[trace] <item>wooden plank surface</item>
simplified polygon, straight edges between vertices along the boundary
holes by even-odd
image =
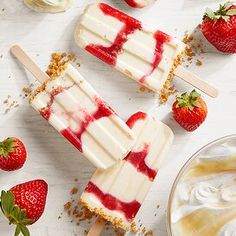
[[[50,184],[47,206],[44,214],[38,223],[30,227],[33,236],[70,236],[83,235],[88,226],[83,223],[78,227],[65,213],[60,220],[58,217],[63,210],[63,206],[70,198],[70,189],[77,185],[81,192],[92,174],[94,169],[78,152],[37,114],[20,95],[24,87],[28,87],[34,79],[10,54],[9,49],[14,44],[20,44],[42,69],[46,69],[50,54],[55,51],[68,51],[76,54],[81,65],[79,70],[96,89],[110,104],[123,119],[127,119],[132,113],[138,110],[142,110],[152,113],[172,128],[176,137],[173,146],[165,160],[152,189],[138,215],[141,220],[154,230],[154,235],[166,236],[165,216],[168,197],[174,179],[181,167],[192,154],[208,142],[225,135],[236,133],[236,108],[235,103],[236,99],[235,56],[228,56],[218,53],[210,47],[203,57],[203,66],[196,66],[194,62],[189,68],[210,83],[219,89],[220,95],[215,99],[203,95],[209,107],[209,114],[206,121],[198,130],[193,133],[184,132],[173,120],[170,113],[173,98],[164,106],[159,106],[157,99],[152,93],[138,91],[140,86],[75,46],[73,39],[73,31],[84,6],[93,0],[74,0],[73,7],[63,14],[41,14],[34,12],[23,5],[22,1],[16,0],[1,0],[0,5],[0,138],[2,139],[8,136],[17,136],[25,142],[28,152],[28,161],[22,170],[10,173],[0,172],[0,189],[5,187],[36,178],[43,178]],[[107,0],[103,2],[109,3],[139,18],[149,25],[163,30],[175,36],[182,38],[186,29],[191,33],[200,22],[206,6],[213,7],[225,1],[199,0],[157,0],[154,5],[142,10],[134,10],[126,6],[122,0]],[[13,229],[8,226],[4,218],[0,215],[0,226],[1,236],[13,236]],[[5,115],[6,107],[3,103],[10,96],[9,101],[15,100],[20,104]],[[192,90],[191,86],[175,78],[174,83],[179,91]],[[113,231],[105,230],[103,235],[113,235]],[[75,182],[76,177],[79,181]]]

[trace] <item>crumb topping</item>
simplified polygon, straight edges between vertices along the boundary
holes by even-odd
[[[70,62],[74,62],[76,61],[76,57],[73,55],[66,52],[62,52],[64,53],[52,53],[51,56],[50,64],[49,64],[47,69],[46,72],[49,76],[51,80],[58,78],[65,70]],[[41,92],[45,90],[46,85],[48,81],[47,81],[38,87],[30,98],[29,100],[30,104],[36,96]],[[77,64],[78,66],[78,63]]]

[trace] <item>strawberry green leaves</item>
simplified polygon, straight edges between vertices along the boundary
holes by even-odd
[[[28,229],[25,225],[17,225],[14,236],[18,236],[21,232],[24,236],[30,236],[30,233]]]
[[[18,146],[17,145],[14,139],[10,138],[7,138],[7,139],[1,142],[0,143],[0,155],[4,157],[5,158],[6,158],[10,155],[8,154],[14,152],[14,147]]]
[[[230,16],[236,15],[236,8],[232,9],[231,9],[227,11],[227,15]]]
[[[10,191],[2,191],[1,195],[0,202],[1,209],[4,215],[8,218],[10,226],[12,224],[16,225],[15,236],[17,236],[21,233],[25,236],[30,236],[30,233],[26,226],[27,224],[31,222],[31,219],[26,218],[26,212],[24,209],[20,209],[18,205],[15,204],[15,199],[13,193]]]
[[[195,106],[196,107],[201,107],[201,104],[196,100],[202,96],[200,94],[195,91],[197,90],[194,90],[189,94],[186,92],[181,95],[181,96],[176,98],[177,102],[178,102],[176,107],[179,108],[187,106],[190,110],[193,110]]]
[[[226,2],[224,5],[220,4],[219,8],[218,10],[214,12],[214,11],[208,8],[206,9],[206,13],[204,14],[204,18],[202,19],[208,18],[212,20],[217,20],[221,18],[227,21],[231,18],[229,17],[232,16],[236,15],[236,8],[232,8],[233,4],[232,2]]]

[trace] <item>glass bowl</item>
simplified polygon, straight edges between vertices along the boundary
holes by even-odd
[[[211,176],[209,181],[212,181],[215,173],[217,178],[222,178],[221,175],[231,173],[236,175],[236,133],[216,140],[208,144],[195,153],[185,164],[181,169],[176,178],[173,184],[170,194],[168,202],[167,217],[167,231],[169,236],[174,236],[181,235],[182,229],[178,228],[177,224],[171,222],[178,222],[187,216],[193,213],[190,211],[186,211],[192,202],[192,191],[195,191],[196,184],[200,185],[203,183],[208,183],[205,179],[207,177]],[[225,228],[223,233],[223,231],[214,235],[236,235],[236,227],[231,225],[227,225],[227,233]],[[217,163],[220,172],[214,172],[216,169],[212,172],[212,165],[207,168],[199,167],[199,163],[203,162],[206,167],[206,164],[213,162],[213,158],[215,163]],[[183,204],[182,202],[180,203],[179,198],[186,198],[185,192],[181,188],[186,186],[186,192],[188,195],[186,202],[187,206],[186,208],[180,208],[178,204]],[[206,205],[212,199],[206,195],[202,203],[197,203],[196,206],[201,205],[200,207],[202,210],[205,207],[201,207]],[[236,212],[236,178],[234,178],[235,184],[234,202],[235,212]],[[195,195],[202,197],[202,193],[204,195],[206,189],[202,189]],[[206,177],[205,172],[201,175],[198,175],[199,171],[203,171],[209,172]],[[211,189],[209,191],[215,194],[214,191],[217,192],[217,190]],[[218,204],[217,201],[213,199],[211,203]],[[184,212],[182,218],[178,218],[182,213]],[[226,164],[219,164],[223,160]],[[213,236],[213,232],[206,235]],[[229,159],[231,164],[226,163]],[[230,159],[235,158],[235,162],[233,161]],[[232,166],[235,163],[235,167],[233,169]],[[222,168],[231,168],[227,170]],[[215,169],[216,165],[213,165]],[[200,178],[199,182],[197,178]],[[225,189],[221,190],[225,192]],[[175,210],[175,206],[178,206]],[[184,211],[178,211],[179,209]],[[236,220],[236,214],[235,215],[235,220]],[[234,222],[234,226],[236,221]]]

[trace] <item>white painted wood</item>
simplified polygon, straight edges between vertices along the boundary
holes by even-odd
[[[0,171],[0,189],[6,185],[11,186],[15,184],[36,178],[44,178],[49,184],[49,193],[47,205],[44,215],[36,224],[30,227],[32,236],[70,236],[81,235],[88,226],[83,224],[79,227],[70,222],[69,218],[65,215],[58,221],[58,216],[63,210],[63,204],[70,199],[69,191],[75,185],[74,178],[78,177],[79,181],[77,184],[81,192],[95,169],[64,139],[51,127],[28,105],[27,101],[19,96],[22,92],[22,88],[29,85],[34,79],[12,56],[9,51],[10,47],[14,44],[20,44],[40,67],[45,69],[48,63],[50,53],[57,51],[71,51],[78,55],[78,59],[81,64],[80,71],[96,89],[110,104],[123,119],[127,119],[129,115],[140,109],[152,113],[172,128],[175,134],[175,140],[171,150],[165,160],[153,187],[138,215],[141,220],[154,230],[156,236],[166,236],[165,217],[168,195],[175,177],[181,167],[190,156],[202,146],[215,139],[228,134],[236,133],[236,110],[235,106],[236,96],[236,84],[235,73],[236,57],[219,54],[210,46],[203,59],[204,65],[200,67],[192,65],[189,69],[219,89],[220,95],[215,99],[203,95],[208,105],[209,114],[205,123],[193,133],[184,132],[173,120],[170,113],[173,98],[164,106],[160,106],[152,93],[140,93],[138,84],[112,69],[95,58],[76,47],[73,38],[73,30],[85,4],[94,0],[74,0],[73,7],[64,13],[56,14],[42,14],[34,12],[24,6],[20,0],[0,0],[0,56],[0,108],[0,138],[2,139],[8,136],[17,136],[25,142],[28,152],[28,160],[23,169],[10,173]],[[213,7],[225,1],[215,0],[157,0],[153,6],[140,10],[134,10],[124,4],[122,0],[105,0],[109,3],[143,20],[146,24],[163,30],[181,38],[187,29],[190,33],[199,24],[206,6]],[[11,110],[8,114],[4,114],[5,107],[2,103],[9,95],[20,103],[19,107]],[[1,236],[13,236],[13,230],[7,223],[4,218],[0,215],[0,228]],[[175,78],[174,83],[179,91],[191,90],[192,87]],[[105,229],[104,235],[109,235]]]

